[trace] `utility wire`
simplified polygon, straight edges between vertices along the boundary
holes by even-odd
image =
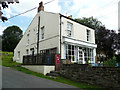
[[[52,0],[50,1],[45,3],[44,5],[45,5],[54,1],[56,0]]]
[[[35,7],[22,13],[16,15],[9,18],[7,19],[10,19],[21,15],[31,11],[37,8],[38,7]]]
[[[7,19],[12,19],[13,18],[21,15],[31,11],[37,8],[38,7],[35,7],[31,9],[21,13],[16,15],[9,18]],[[104,8],[108,5],[114,1],[116,0],[114,0],[109,3],[103,6],[102,8]],[[45,5],[54,1],[56,0],[52,0],[43,4]],[[98,10],[98,9],[97,8],[97,10]],[[96,10],[95,9],[95,11],[96,11]],[[100,10],[99,9],[99,11],[100,11]],[[1,21],[0,20],[0,22],[1,22]]]
[[[38,7],[35,7],[31,9],[21,13],[16,15],[9,18],[7,19],[11,19],[21,15],[31,11],[37,8]],[[52,0],[50,1],[45,3],[44,5],[45,5],[54,1],[56,0]],[[0,22],[2,22],[1,20]]]

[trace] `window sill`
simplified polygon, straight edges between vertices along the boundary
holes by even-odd
[[[46,39],[43,39],[39,40],[39,42],[41,42],[45,40]]]
[[[26,44],[26,46],[29,46],[29,44]]]
[[[21,58],[17,58],[16,61],[19,61],[20,59]]]

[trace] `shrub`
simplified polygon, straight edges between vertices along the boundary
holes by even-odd
[[[104,66],[116,66],[117,60],[116,62],[116,57],[115,56],[111,59],[106,60],[108,61],[104,61]]]

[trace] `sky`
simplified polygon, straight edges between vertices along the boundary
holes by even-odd
[[[86,17],[90,17],[92,16],[100,21],[105,25],[107,29],[114,30],[117,32],[118,28],[118,4],[119,0],[54,0],[54,1],[44,6],[44,10],[49,12],[60,13],[66,16],[72,15],[73,17],[73,19],[78,18]],[[19,0],[20,3],[9,4],[9,8],[3,10],[1,11],[5,13],[3,15],[9,18],[13,16],[28,10],[39,6],[39,2],[43,1],[43,3],[45,3],[50,1],[52,0]],[[37,9],[34,9],[34,10],[22,15],[16,17],[8,20],[9,21],[5,22],[0,21],[0,35],[2,35],[3,31],[4,30],[9,26],[15,25],[21,28],[21,31],[22,29],[24,33],[25,32],[32,20],[35,16],[37,13]]]

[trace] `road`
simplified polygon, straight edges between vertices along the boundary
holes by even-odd
[[[0,90],[2,89],[2,66],[0,66]]]
[[[49,80],[38,77],[32,75],[26,74],[22,72],[14,70],[8,67],[2,67],[2,84],[3,88],[74,88],[76,87],[65,84]]]

